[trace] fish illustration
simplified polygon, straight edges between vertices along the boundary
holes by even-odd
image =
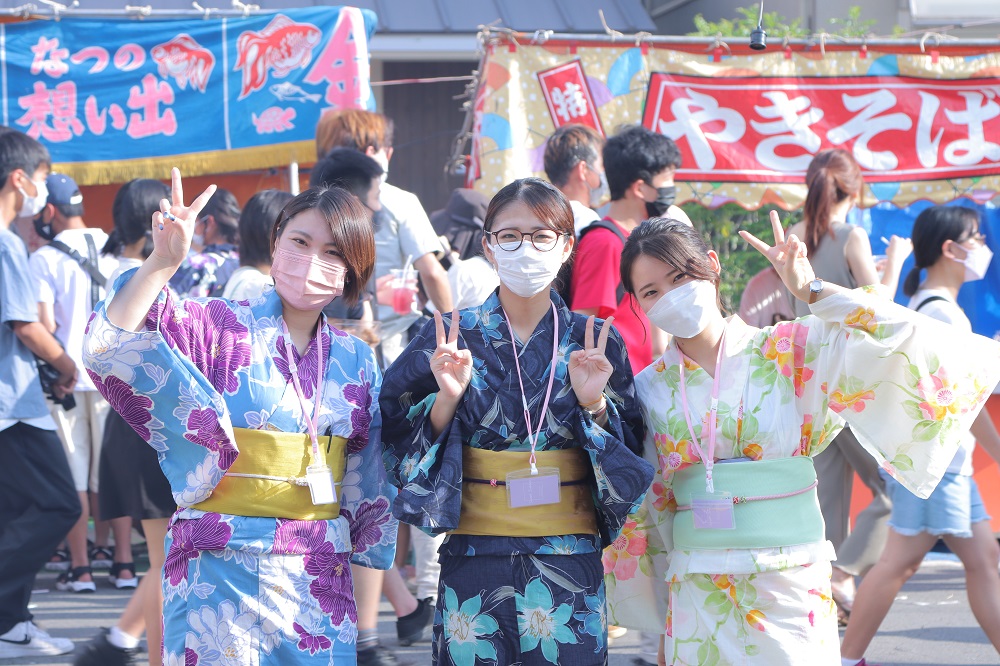
[[[283,101],[304,102],[302,101],[318,102],[321,98],[321,94],[310,94],[300,87],[287,81],[270,86],[269,90],[278,100]]]
[[[211,51],[203,47],[188,34],[182,33],[167,42],[154,46],[150,51],[153,61],[157,63],[159,75],[164,78],[173,78],[181,89],[185,89],[190,82],[192,88],[204,93],[215,63],[215,58]]]
[[[251,118],[258,134],[280,133],[294,128],[294,124],[290,122],[296,118],[296,112],[294,108],[283,109],[275,105],[264,110],[259,116],[252,113]]]
[[[237,59],[235,70],[242,70],[242,85],[239,100],[253,92],[262,89],[267,82],[270,72],[277,78],[283,78],[296,69],[305,67],[311,61],[313,48],[319,45],[322,35],[322,31],[312,24],[295,22],[283,14],[277,14],[261,32],[247,31],[240,34],[237,40]]]

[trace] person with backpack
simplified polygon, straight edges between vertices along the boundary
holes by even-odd
[[[49,243],[31,255],[28,265],[37,284],[40,321],[54,334],[78,367],[82,367],[83,336],[91,312],[105,294],[106,277],[118,267],[117,258],[98,255],[108,238],[101,229],[87,227],[84,218],[83,196],[74,180],[65,174],[51,172],[46,179],[48,194],[45,205],[34,219],[35,230]],[[131,550],[131,519],[123,518],[112,521],[110,526],[114,533],[115,551],[108,549],[109,524],[99,519],[98,500],[99,485],[98,472],[103,433],[109,406],[86,373],[79,373],[74,391],[75,409],[57,403],[48,405],[68,458],[83,511],[66,538],[71,560],[69,570],[60,575],[56,588],[77,593],[97,591],[90,567],[110,570],[110,583],[119,589],[134,588],[137,584]],[[87,531],[90,515],[95,517],[95,547],[88,549]]]
[[[633,372],[637,373],[650,364],[655,353],[661,352],[666,344],[661,335],[652,335],[657,329],[651,327],[647,318],[626,296],[619,274],[621,254],[629,232],[649,217],[664,216],[691,224],[686,215],[673,204],[675,197],[674,174],[681,164],[681,154],[675,143],[667,137],[640,126],[629,126],[608,140],[603,151],[603,162],[609,185],[611,200],[606,218],[587,225],[581,232],[570,279],[570,305],[575,312],[604,319],[614,315],[615,325],[624,339]]]
[[[1000,551],[975,481],[973,477],[973,451],[977,442],[995,460],[1000,461],[1000,436],[987,411],[982,410],[962,437],[960,446],[935,490],[926,500],[916,496],[882,471],[882,476],[892,503],[888,534],[881,556],[859,587],[841,649],[843,666],[865,666],[864,654],[903,584],[917,571],[923,559],[940,537],[965,567],[967,593],[973,614],[995,649],[1000,653]],[[911,309],[956,327],[955,345],[973,332],[970,321],[956,301],[963,283],[984,279],[992,257],[975,210],[958,206],[935,206],[922,211],[915,221],[912,236],[915,263],[903,285]],[[925,417],[935,410],[924,402]],[[924,269],[927,277],[919,280]]]

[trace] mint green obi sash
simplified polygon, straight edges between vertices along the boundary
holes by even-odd
[[[812,459],[806,456],[761,461],[717,462],[713,468],[715,493],[728,492],[733,498],[736,529],[695,529],[691,507],[692,495],[704,494],[706,487],[704,464],[695,464],[674,473],[673,490],[678,506],[673,525],[673,540],[676,548],[686,550],[752,549],[780,547],[818,542],[825,538],[825,529],[816,491],[817,478]]]

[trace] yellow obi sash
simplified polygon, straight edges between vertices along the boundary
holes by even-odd
[[[332,520],[340,516],[340,504],[313,505],[305,479],[307,466],[311,463],[311,444],[308,434],[233,428],[239,454],[234,463],[220,481],[209,498],[191,507],[200,510],[232,515],[281,518],[303,520]],[[338,497],[346,465],[346,438],[331,436],[319,438],[320,453],[333,472],[336,493]]]
[[[735,521],[735,529],[695,529],[691,506],[692,495],[705,492],[705,469],[703,464],[692,465],[675,472],[673,490],[678,505],[673,524],[674,547],[685,550],[706,549],[748,549],[771,548],[812,543],[824,540],[824,523],[816,492],[817,478],[812,458],[797,456],[788,458],[757,461],[717,462],[713,467],[714,488],[718,492],[730,492],[733,498]]]
[[[505,482],[508,473],[528,468],[529,451],[493,451],[463,446],[463,480],[460,522],[453,534],[536,537],[572,534],[598,534],[596,514],[592,491],[592,467],[588,455],[581,448],[536,452],[537,467],[559,467],[561,486],[559,503],[513,509],[509,507]]]

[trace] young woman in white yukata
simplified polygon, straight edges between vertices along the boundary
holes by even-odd
[[[208,297],[176,301],[165,286],[187,254],[196,220],[214,186],[185,206],[179,171],[173,170],[172,203],[164,200],[152,221],[153,252],[140,267],[122,275],[91,321],[84,351],[88,372],[111,405],[157,452],[179,510],[170,521],[164,568],[163,655],[169,666],[325,664],[349,666],[356,664],[357,613],[353,594],[350,563],[386,570],[393,562],[397,524],[389,512],[395,492],[388,486],[381,454],[378,397],[381,377],[370,346],[328,325],[320,310],[338,296],[356,300],[373,270],[375,250],[371,223],[358,199],[340,188],[308,189],[285,204],[272,232],[274,288],[243,302]]]
[[[610,623],[666,633],[660,662],[673,665],[840,666],[837,623],[831,592],[832,546],[825,540],[812,460],[847,421],[883,469],[914,493],[926,497],[944,473],[966,431],[1000,377],[1000,344],[983,337],[958,332],[865,289],[848,290],[815,277],[802,242],[792,235],[786,239],[777,214],[772,212],[773,248],[744,231],[741,235],[768,258],[792,294],[810,303],[812,315],[759,330],[734,317],[724,319],[718,302],[719,260],[693,229],[676,221],[654,218],[634,229],[625,247],[621,267],[623,284],[655,324],[674,336],[664,355],[635,378],[647,426],[646,454],[655,456],[659,471],[643,504],[605,556]]]

